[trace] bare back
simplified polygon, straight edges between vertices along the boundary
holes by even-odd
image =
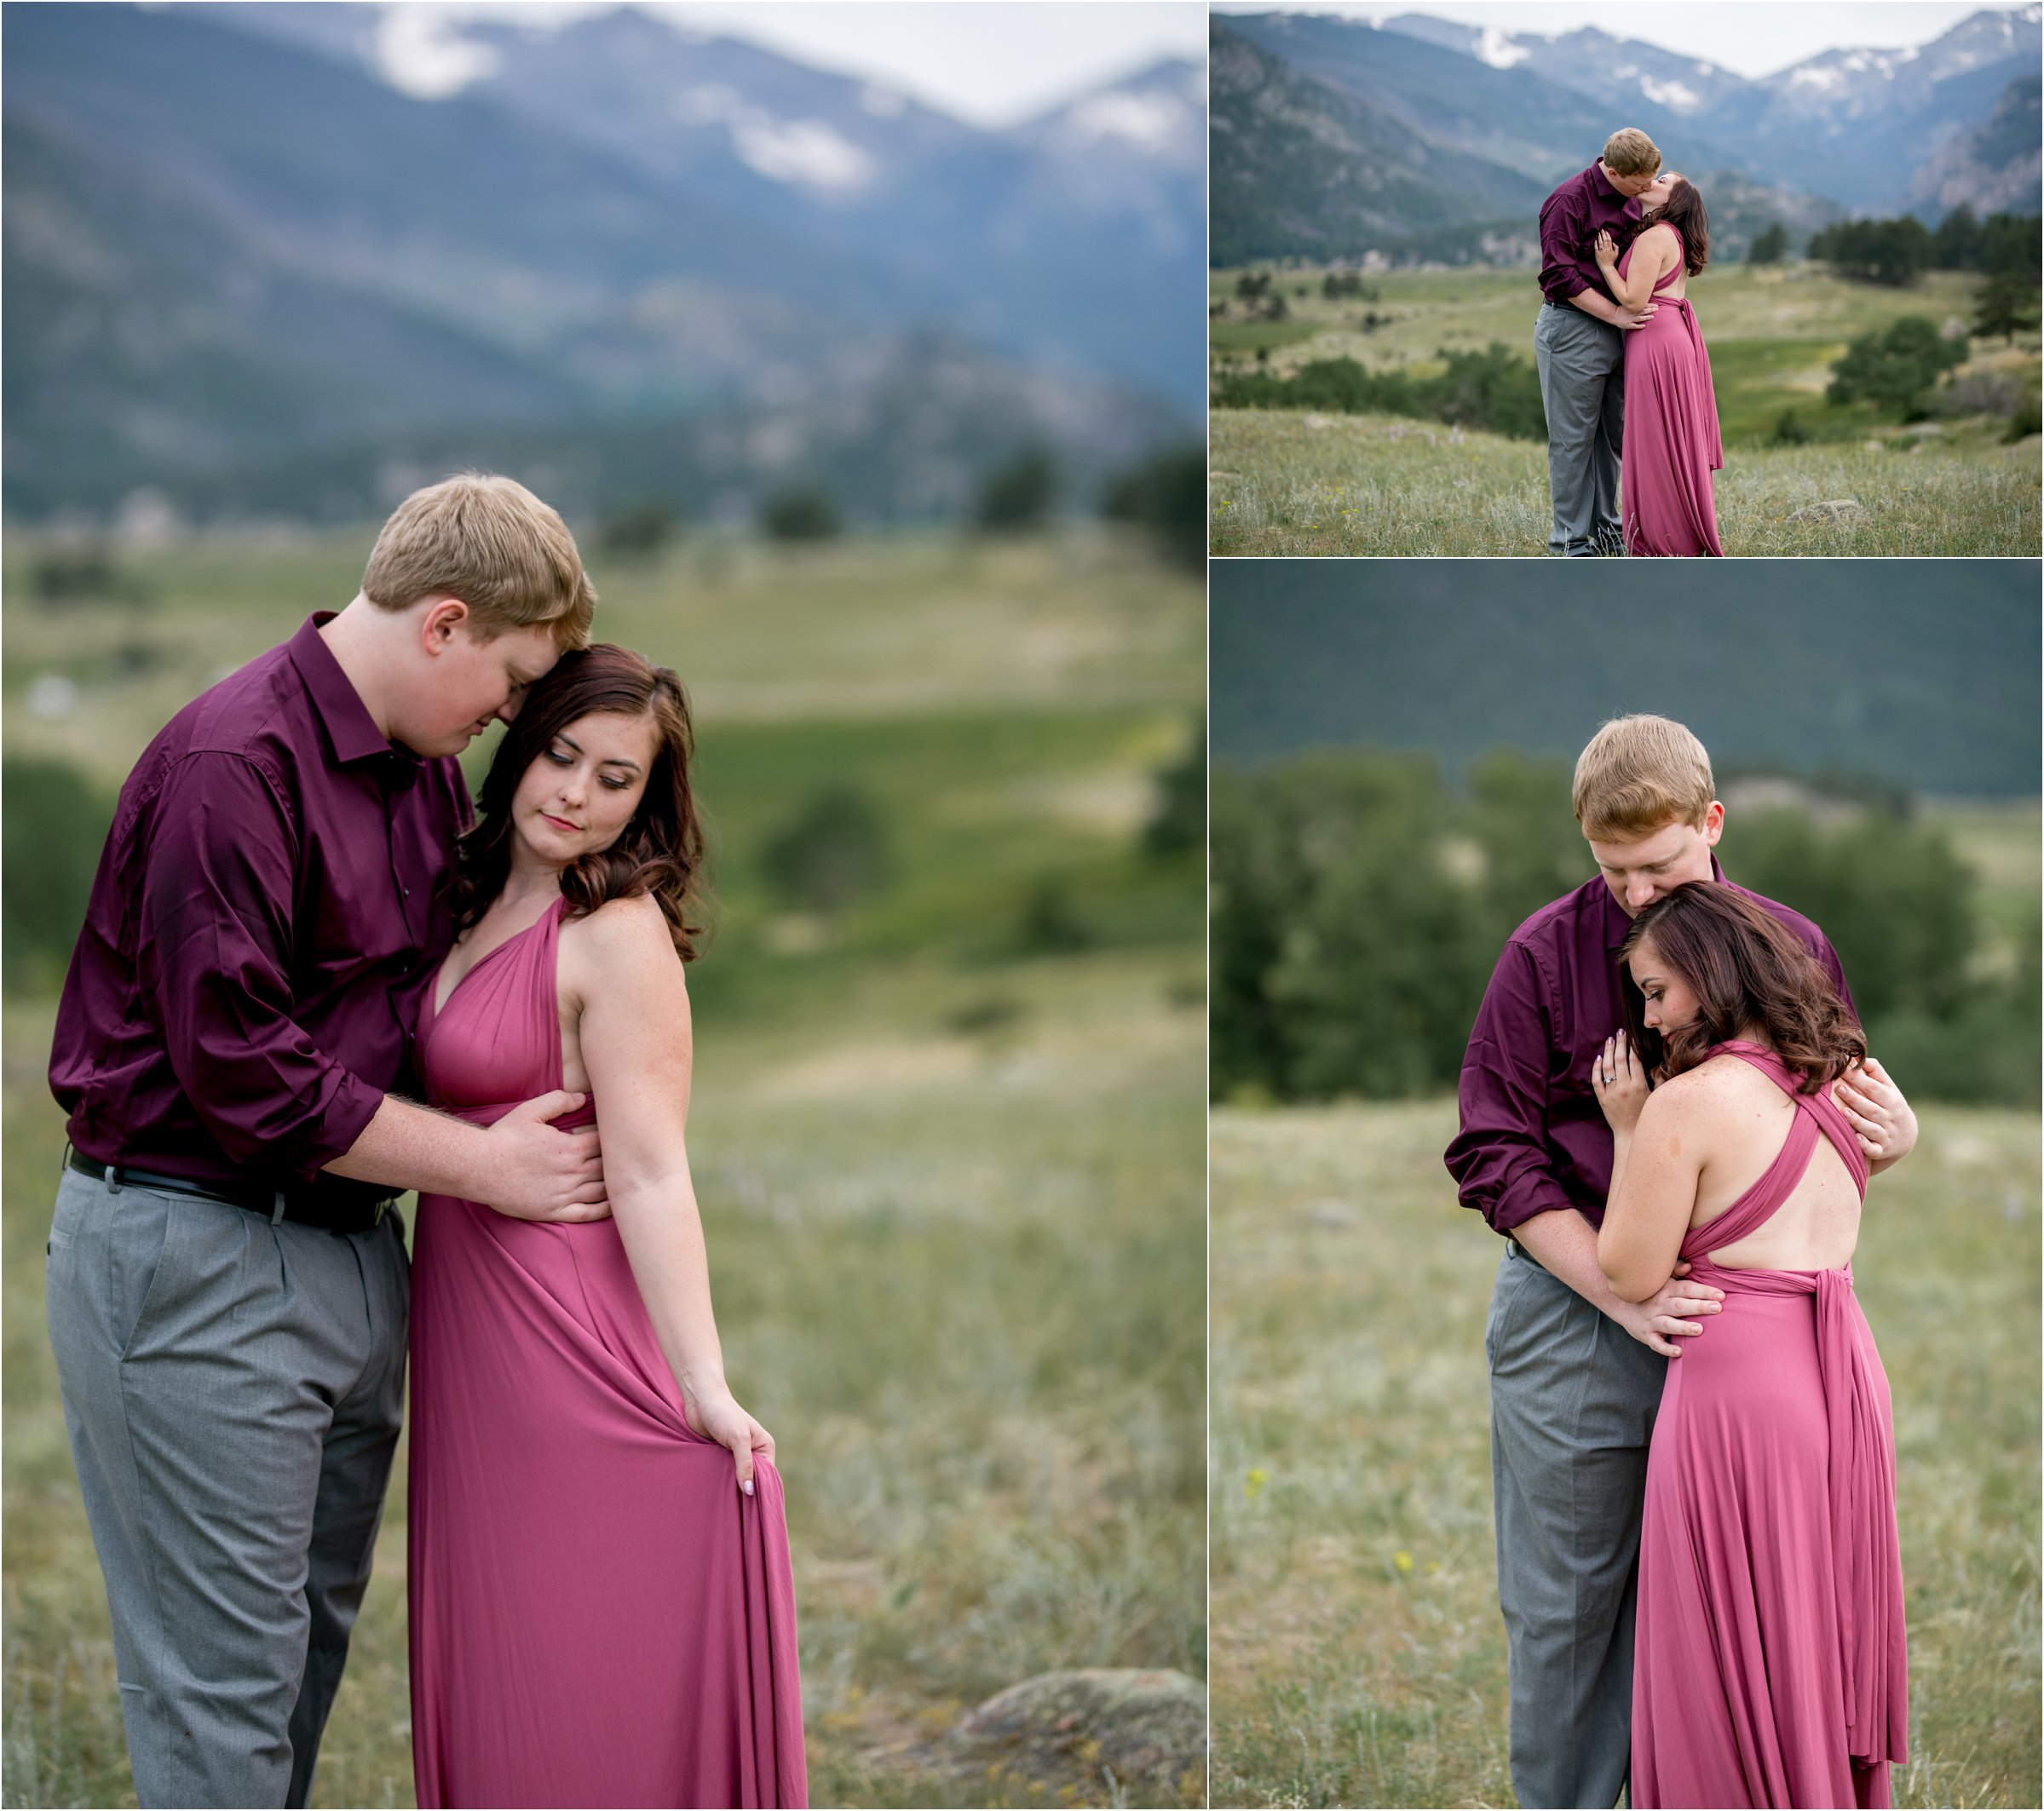
[[[1771,1078],[1737,1056],[1719,1055],[1699,1066],[1686,1077],[1693,1126],[1707,1145],[1690,1221],[1692,1228],[1705,1226],[1730,1208],[1759,1181],[1783,1149],[1798,1109]],[[1863,1202],[1854,1178],[1828,1139],[1819,1138],[1800,1180],[1776,1210],[1755,1231],[1729,1246],[1709,1252],[1712,1261],[1727,1268],[1807,1270],[1834,1268],[1849,1263],[1856,1246]]]

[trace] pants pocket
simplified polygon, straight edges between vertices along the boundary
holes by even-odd
[[[118,1338],[122,1358],[127,1358],[171,1291],[180,1213],[170,1196],[128,1186],[106,1203],[112,1222],[107,1237],[108,1300],[112,1330]]]

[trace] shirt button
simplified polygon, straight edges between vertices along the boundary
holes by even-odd
[[[403,887],[400,890],[403,897],[408,900],[410,894],[408,887]]]

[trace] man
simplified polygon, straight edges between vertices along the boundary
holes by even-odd
[[[394,1198],[411,1187],[480,1199],[518,1217],[583,1221],[607,1213],[596,1138],[546,1124],[579,1100],[561,1093],[525,1104],[486,1131],[406,1102],[416,1007],[452,939],[435,887],[469,805],[455,756],[588,632],[595,597],[560,516],[510,480],[464,474],[414,494],[384,526],[357,595],[187,705],[148,747],[124,786],[59,1008],[50,1075],[71,1137],[48,1249],[48,1319],[84,1503],[108,1590],[126,1734],[141,1805],[302,1806],[366,1582],[400,1417],[409,1269]]]
[[[1549,551],[1575,557],[1624,552],[1619,499],[1622,425],[1624,332],[1641,326],[1656,310],[1651,301],[1635,311],[1621,308],[1606,289],[1593,254],[1598,233],[1608,229],[1622,251],[1641,218],[1637,197],[1653,183],[1661,156],[1646,133],[1624,128],[1609,136],[1598,162],[1559,186],[1544,202],[1540,214],[1540,287],[1546,299],[1536,321],[1535,355],[1547,428],[1552,520]]]
[[[1460,1130],[1445,1156],[1463,1200],[1509,1240],[1495,1285],[1486,1340],[1491,1372],[1494,1489],[1500,1604],[1508,1631],[1511,1771],[1522,1806],[1610,1808],[1627,1779],[1636,1574],[1648,1443],[1668,1359],[1680,1359],[1679,1339],[1707,1335],[1723,1291],[1677,1277],[1638,1305],[1614,1296],[1598,1263],[1596,1241],[1611,1173],[1612,1140],[1590,1081],[1605,1041],[1622,1025],[1621,987],[1632,985],[1614,960],[1632,917],[1654,900],[1692,880],[1729,885],[1713,853],[1724,821],[1704,748],[1684,727],[1657,716],[1632,716],[1605,724],[1578,759],[1573,800],[1599,876],[1529,918],[1506,942],[1471,1035],[1460,1086]],[[1876,1061],[1835,1089],[1871,1159],[1900,1158],[1915,1141],[1914,1115]],[[1851,1004],[1839,961],[1820,928],[1784,906],[1747,894],[1803,940]]]

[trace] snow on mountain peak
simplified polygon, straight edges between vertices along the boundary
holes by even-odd
[[[1656,104],[1678,111],[1694,109],[1701,104],[1702,97],[1695,90],[1678,80],[1661,81],[1642,74],[1639,85],[1644,97]]]
[[[418,100],[445,99],[495,72],[503,60],[496,48],[463,37],[456,20],[428,9],[393,8],[383,9],[376,24],[373,55],[377,71],[392,87]]]
[[[1512,36],[1494,26],[1485,26],[1481,31],[1472,48],[1472,53],[1477,59],[1495,68],[1509,68],[1529,59],[1532,52],[1517,43]]]
[[[686,89],[674,102],[675,116],[688,124],[721,124],[727,129],[734,153],[751,169],[771,180],[824,190],[844,191],[865,187],[877,172],[873,157],[826,122],[816,120],[780,120],[723,83]]]
[[[1159,152],[1168,147],[1184,124],[1185,110],[1183,102],[1165,95],[1111,90],[1088,97],[1074,106],[1066,116],[1069,129],[1082,144],[1113,138],[1128,141],[1144,151]]]

